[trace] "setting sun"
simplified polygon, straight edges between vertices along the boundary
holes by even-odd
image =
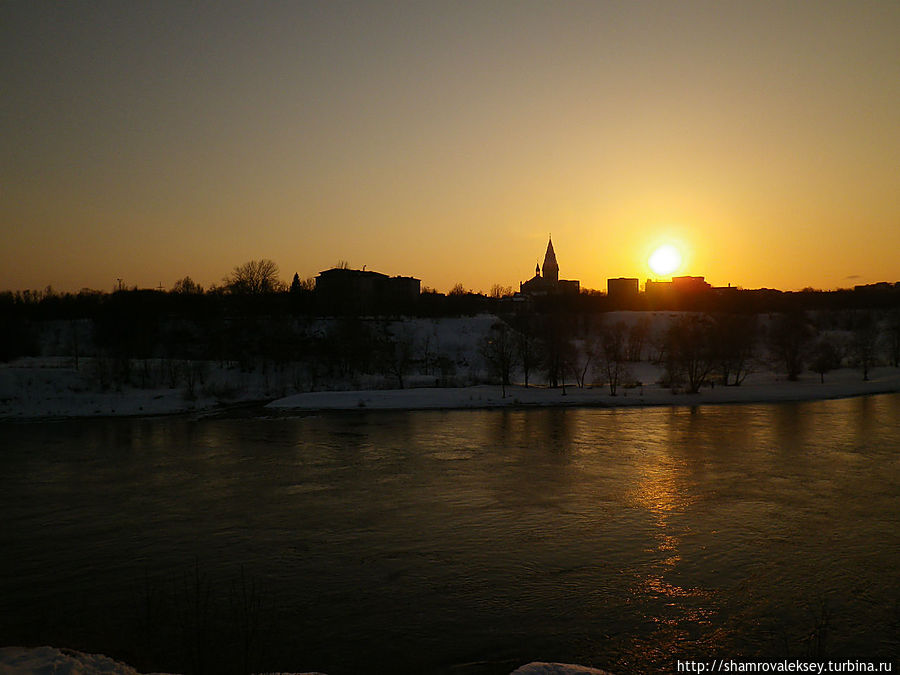
[[[680,267],[682,260],[680,252],[673,245],[664,245],[657,248],[651,255],[648,260],[648,264],[655,274],[662,276],[668,275],[673,273]]]

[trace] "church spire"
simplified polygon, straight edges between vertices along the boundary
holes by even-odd
[[[548,241],[548,246],[546,251],[542,269],[544,279],[555,283],[558,282],[559,269],[552,243],[552,237]]]

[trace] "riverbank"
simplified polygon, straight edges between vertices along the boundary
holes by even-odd
[[[649,363],[633,364],[632,378],[646,384],[618,388],[614,396],[605,385],[556,387],[515,385],[504,388],[483,384],[460,387],[415,386],[402,389],[376,388],[334,391],[313,391],[284,395],[287,386],[274,387],[251,374],[223,370],[214,374],[218,379],[188,396],[183,388],[128,388],[102,390],[86,385],[84,372],[42,361],[0,367],[0,421],[34,421],[54,419],[185,414],[222,414],[232,410],[258,406],[274,413],[338,410],[413,410],[559,407],[624,407],[756,403],[832,399],[900,391],[900,369],[885,367],[871,369],[869,381],[863,381],[859,370],[845,368],[828,373],[822,383],[818,374],[805,373],[796,381],[789,381],[772,372],[753,373],[739,386],[705,386],[695,395],[660,385],[661,369]]]
[[[295,394],[270,402],[266,408],[280,411],[313,411],[367,409],[378,410],[478,409],[487,408],[691,406],[696,405],[781,402],[832,399],[900,391],[900,371],[890,368],[874,369],[868,381],[863,381],[858,371],[847,369],[830,373],[823,384],[818,375],[807,375],[793,382],[762,374],[750,378],[740,386],[704,386],[698,393],[692,394],[654,384],[619,389],[613,396],[607,387],[576,387],[554,388],[514,385],[503,389],[496,385],[482,385],[460,388],[424,388],[393,390],[313,392]]]
[[[121,385],[115,386],[98,382],[98,365],[95,359],[83,358],[79,368],[73,366],[70,359],[45,357],[19,359],[14,362],[0,366],[0,421],[31,421],[74,418],[148,416],[192,413],[221,412],[231,409],[265,404],[290,390],[285,382],[275,382],[264,374],[244,372],[238,369],[223,367],[207,362],[196,362],[202,375],[187,386],[179,379],[177,386],[151,385],[148,378],[147,386]],[[141,381],[139,372],[134,379]],[[185,369],[182,364],[180,378]]]

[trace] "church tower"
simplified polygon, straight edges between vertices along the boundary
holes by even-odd
[[[558,283],[559,269],[552,243],[552,237],[548,242],[548,246],[546,252],[542,268],[544,280],[554,283]]]

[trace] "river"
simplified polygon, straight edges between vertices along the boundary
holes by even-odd
[[[677,659],[843,659],[889,662],[897,657],[900,622],[900,394],[806,403],[634,409],[551,409],[506,411],[360,412],[289,417],[104,419],[0,425],[0,644],[51,644],[107,653],[144,670],[211,672],[319,670],[328,673],[505,673],[533,659],[578,662],[621,673],[675,672]]]

